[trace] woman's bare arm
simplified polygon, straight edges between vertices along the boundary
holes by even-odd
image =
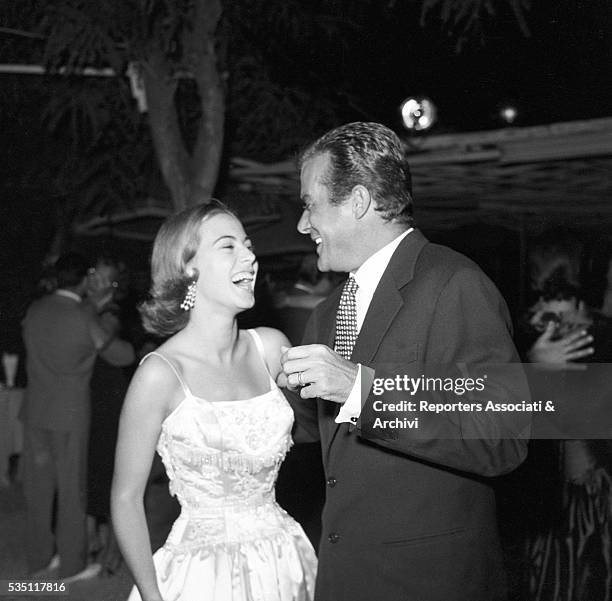
[[[136,372],[128,390],[121,415],[111,497],[112,519],[119,545],[144,601],[163,601],[158,588],[144,508],[144,494],[163,420],[169,412],[170,402],[176,397],[178,384],[169,367],[160,358],[150,357]]]

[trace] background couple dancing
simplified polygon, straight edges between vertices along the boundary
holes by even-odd
[[[495,287],[474,263],[451,250],[430,243],[413,227],[410,176],[399,140],[392,131],[376,123],[353,123],[330,131],[311,145],[301,157],[301,193],[305,208],[297,228],[316,242],[319,270],[351,273],[346,282],[314,310],[300,346],[292,347],[282,332],[268,328],[240,332],[235,317],[253,305],[257,261],[240,221],[218,202],[196,207],[169,218],[156,237],[152,260],[152,295],[141,311],[147,328],[170,339],[143,360],[131,383],[121,418],[112,500],[117,537],[136,584],[129,601],[213,600],[228,601],[350,600],[494,601],[505,597],[504,573],[496,523],[494,493],[484,477],[511,471],[525,458],[527,441],[497,438],[491,423],[491,437],[461,441],[452,419],[440,418],[447,438],[421,431],[374,429],[371,403],[360,399],[372,378],[405,373],[412,363],[504,363],[517,361],[506,306]],[[297,441],[321,440],[327,488],[318,561],[300,526],[275,503],[273,484],[293,437]],[[154,451],[160,453],[182,510],[164,546],[152,558],[142,499]],[[516,390],[499,389],[500,400],[518,397]]]

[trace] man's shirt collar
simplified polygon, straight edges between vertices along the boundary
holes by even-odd
[[[369,291],[374,292],[393,254],[403,239],[415,229],[409,228],[394,239],[371,256],[352,274],[360,288]]]
[[[82,300],[81,296],[69,290],[63,289],[57,289],[54,294],[61,296],[72,299],[73,300],[80,303]]]
[[[375,291],[395,251],[403,239],[415,229],[410,227],[367,259],[355,272],[350,274],[355,278],[358,285],[358,289],[356,294],[357,330],[360,331]]]

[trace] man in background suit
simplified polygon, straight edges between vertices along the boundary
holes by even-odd
[[[298,424],[297,440],[320,438],[327,485],[315,601],[495,601],[504,598],[503,566],[497,530],[494,494],[485,477],[511,471],[526,457],[526,440],[507,436],[502,420],[467,414],[422,415],[420,430],[376,426],[376,419],[411,417],[401,412],[375,410],[370,385],[374,380],[404,374],[419,375],[423,365],[466,365],[503,364],[519,360],[511,339],[508,310],[496,288],[473,262],[447,248],[431,244],[413,227],[410,176],[398,137],[387,128],[374,123],[355,123],[336,128],[312,144],[301,157],[301,193],[305,208],[297,228],[317,244],[319,270],[349,272],[348,282],[313,310],[302,345],[286,350],[282,358],[288,388],[299,391],[301,399],[292,399]],[[488,392],[500,400],[519,399],[524,390],[518,381],[515,391],[503,377]]]
[[[83,300],[87,285],[88,262],[79,255],[70,252],[56,262],[57,290],[33,302],[23,322],[23,334],[26,350],[26,367],[28,380],[22,416],[24,423],[24,468],[23,477],[27,516],[26,552],[30,572],[44,574],[59,567],[59,576],[66,579],[79,579],[95,576],[97,566],[87,567],[86,502],[86,467],[90,409],[89,384],[97,353],[111,351],[114,334],[104,329],[97,313],[97,306]],[[55,533],[52,529],[54,498],[57,491]]]

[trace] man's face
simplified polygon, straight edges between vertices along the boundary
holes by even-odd
[[[317,265],[320,271],[330,271],[349,272],[359,267],[354,251],[359,242],[354,234],[356,224],[353,215],[351,201],[347,200],[338,205],[330,204],[329,189],[321,182],[322,178],[326,175],[329,163],[329,156],[325,154],[318,154],[305,162],[301,171],[301,197],[304,207],[302,215],[298,223],[297,229],[300,233],[309,235],[317,246],[318,261]]]
[[[101,295],[108,294],[118,287],[118,283],[117,281],[119,274],[116,268],[113,267],[104,263],[98,263],[95,268],[91,268],[88,272],[87,287],[87,291],[89,295]]]

